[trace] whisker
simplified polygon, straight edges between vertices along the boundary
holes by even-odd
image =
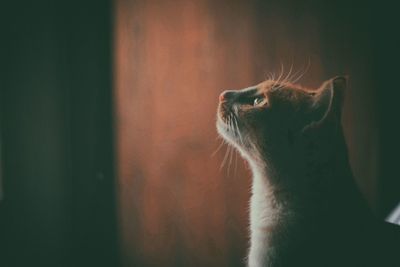
[[[288,78],[289,78],[292,72],[293,68],[293,64],[292,62],[290,69],[288,73],[285,77],[284,79],[283,77],[282,84],[284,84],[288,82]]]
[[[269,72],[270,73],[265,73],[264,76],[264,80],[269,80],[270,76],[271,73]]]
[[[229,158],[229,162],[227,170],[228,170],[228,175],[229,175],[232,162],[233,155],[234,151],[234,149],[232,146]]]
[[[239,152],[235,151],[235,158],[234,173],[235,178],[237,174],[237,161],[238,153]]]
[[[238,118],[234,117],[234,121],[236,126],[236,131],[239,137],[239,139],[242,145],[244,145],[242,136],[239,129],[237,119]]]
[[[268,77],[267,81],[268,80],[274,81],[275,79],[275,73],[271,72],[269,72]]]
[[[271,72],[271,78],[269,79],[274,80],[275,80],[275,73]]]
[[[227,158],[227,163],[228,163],[227,167],[226,171],[227,169],[227,175],[229,175],[229,170],[231,163],[232,147],[230,147]],[[228,128],[230,132],[234,135],[234,132],[232,126],[232,113],[229,114],[228,124]]]
[[[292,76],[290,78],[290,83],[294,84],[296,81],[298,77],[302,70],[300,70],[302,69],[298,70],[292,74]]]
[[[231,122],[232,124],[232,114],[229,114],[228,121],[228,127],[229,131],[232,131]]]
[[[227,158],[229,150],[230,152],[230,147],[228,144],[227,149],[224,156],[223,160],[220,166],[220,171],[224,166],[225,165]]]
[[[278,84],[279,84],[284,74],[284,66],[282,62],[281,63],[281,68],[279,76],[275,81],[272,86],[272,87],[275,91],[275,88],[274,87]]]
[[[307,64],[307,66],[303,72],[298,75],[299,76],[295,78],[292,83],[296,83],[297,82],[307,73],[310,68],[311,64],[310,57]]]
[[[311,60],[309,56],[308,59],[307,64],[304,68],[304,66],[297,72],[292,77],[293,81],[292,79],[291,83],[293,83],[293,84],[297,82],[307,73],[310,68],[311,64]]]
[[[277,82],[280,83],[283,77],[285,72],[284,67],[284,66],[283,62],[280,63],[281,67],[280,76],[278,77]]]
[[[275,73],[271,72],[270,73],[269,79],[273,81],[275,80]]]
[[[211,157],[215,156],[215,155],[222,147],[225,143],[225,142],[223,139],[217,148],[211,155]]]
[[[222,139],[218,134],[215,139],[215,140]]]

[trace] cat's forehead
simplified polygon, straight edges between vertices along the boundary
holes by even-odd
[[[298,91],[309,91],[310,89],[302,87],[302,86],[288,82],[282,82],[274,80],[266,80],[257,85],[258,90],[262,92],[267,92],[267,91],[283,89]]]
[[[254,85],[256,86],[252,86],[241,89],[240,92],[246,94],[246,95],[250,95],[255,94],[260,90],[258,85]]]
[[[246,95],[250,96],[258,94],[266,93],[270,91],[285,91],[299,93],[306,93],[314,90],[308,89],[310,88],[305,88],[299,85],[290,83],[291,82],[281,82],[273,80],[266,80],[256,85],[244,88],[240,90],[239,90],[242,95]]]
[[[267,80],[256,85],[247,87],[240,90],[243,93],[250,95],[250,94],[254,94],[264,92],[272,89],[274,85],[274,81],[270,80]]]

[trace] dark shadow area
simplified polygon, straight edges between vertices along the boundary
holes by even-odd
[[[1,116],[1,138],[3,196],[0,202],[0,266],[118,266],[116,232],[116,214],[114,185],[111,76],[112,64],[112,4],[108,1],[11,1],[1,4],[2,43]]]

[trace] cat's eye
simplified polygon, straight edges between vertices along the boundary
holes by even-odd
[[[257,97],[254,99],[253,106],[256,106],[260,104],[264,99],[261,97]]]

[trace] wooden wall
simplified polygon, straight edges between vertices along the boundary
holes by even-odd
[[[379,139],[373,75],[373,45],[371,33],[372,8],[367,4],[351,7],[343,2],[291,1],[156,1],[117,0],[115,12],[115,82],[116,130],[120,236],[123,266],[243,266],[247,245],[247,205],[250,188],[250,172],[234,154],[231,163],[219,170],[226,150],[225,146],[212,157],[220,142],[215,131],[215,115],[218,95],[222,90],[243,88],[262,81],[269,72],[278,72],[282,62],[287,71],[292,63],[297,71],[310,66],[301,83],[307,86],[319,86],[322,81],[341,74],[350,74],[350,86],[347,96],[343,121],[353,169],[360,187],[374,210],[378,210]]]

